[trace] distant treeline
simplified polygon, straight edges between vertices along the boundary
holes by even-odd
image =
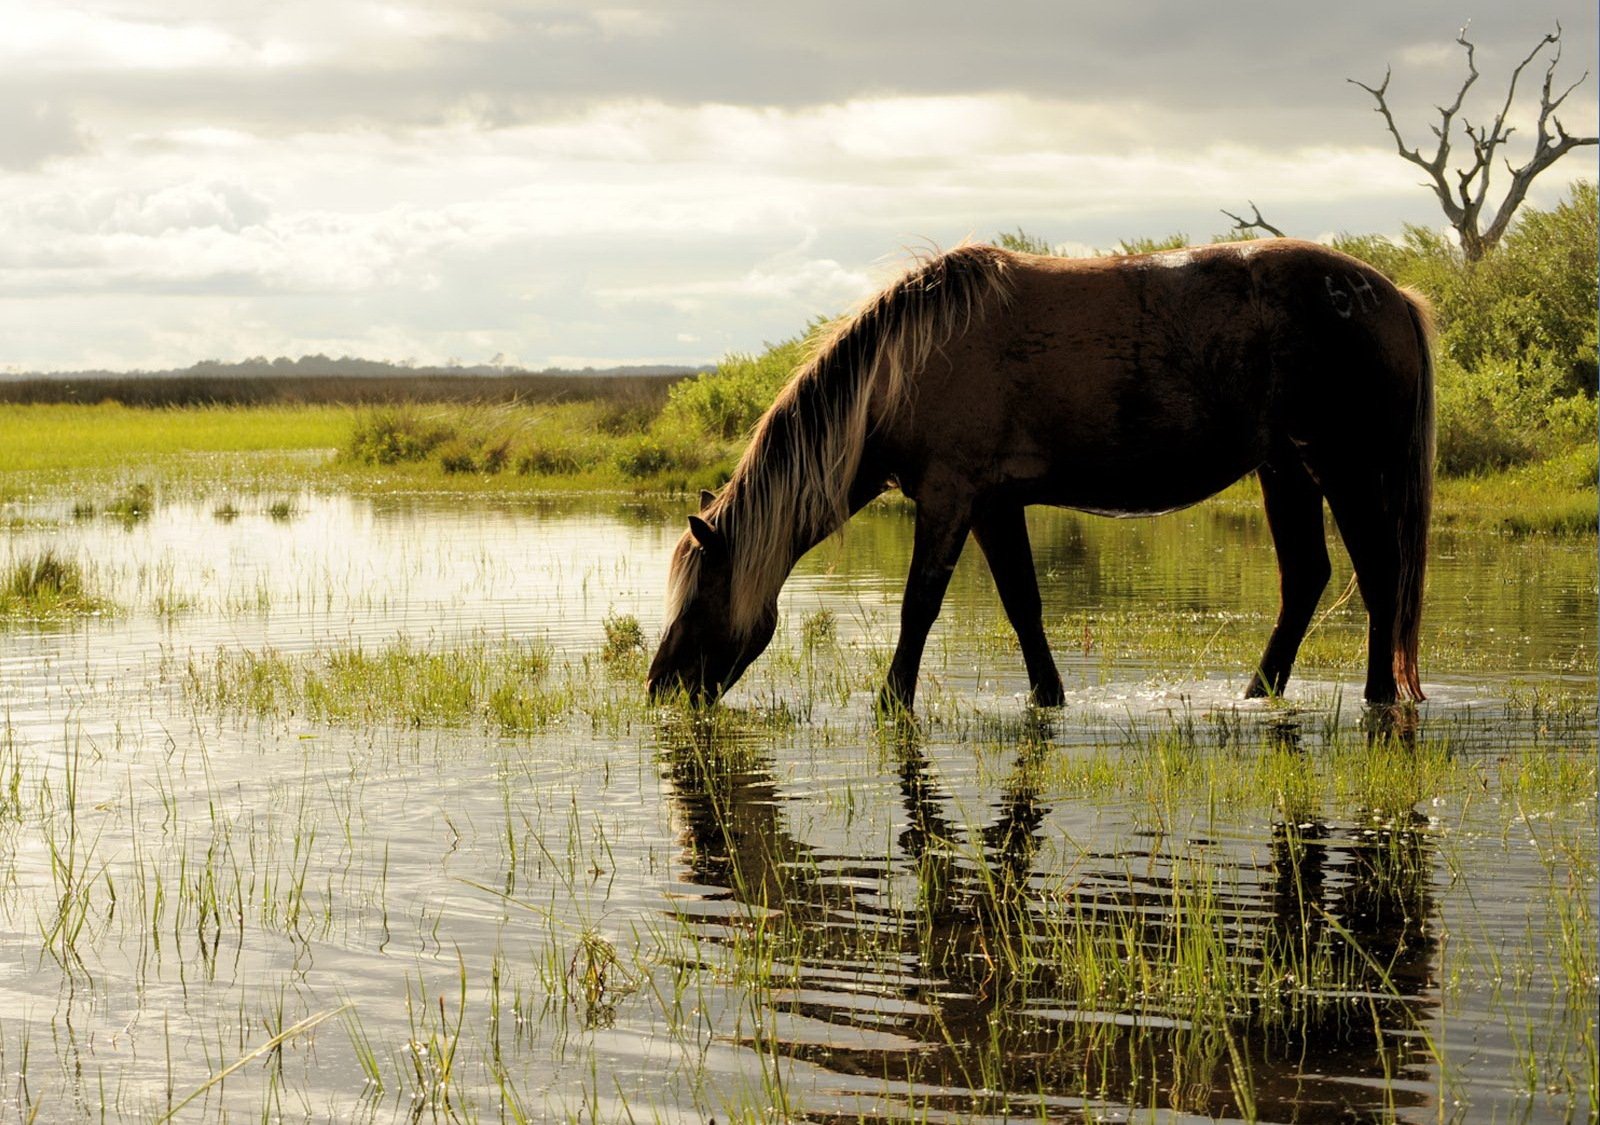
[[[205,361],[183,369],[132,372],[92,371],[0,376],[0,402],[21,403],[115,402],[140,407],[306,403],[337,403],[579,401],[596,399],[663,400],[671,384],[710,368],[637,366],[595,370],[548,369],[543,371],[489,367],[410,367],[361,359],[308,356],[300,359],[250,360],[239,363]]]

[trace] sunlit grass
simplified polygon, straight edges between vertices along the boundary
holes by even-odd
[[[36,555],[15,560],[0,577],[0,622],[22,620],[54,620],[80,615],[108,612],[111,604],[91,591],[82,566],[78,562],[48,549]]]
[[[298,719],[264,754],[273,782],[215,778],[209,755],[174,761],[125,794],[115,766],[81,743],[57,755],[0,756],[2,829],[56,857],[54,889],[38,940],[50,967],[80,982],[111,949],[134,949],[152,982],[179,964],[224,981],[233,947],[366,949],[379,932],[405,980],[388,1011],[362,992],[280,991],[247,979],[225,988],[244,1025],[207,1041],[159,1106],[209,1120],[263,1088],[293,1100],[312,1089],[316,1071],[274,1063],[272,1052],[336,1014],[344,1035],[317,1037],[318,1065],[387,1104],[473,1119],[513,1104],[525,1116],[580,1121],[682,1109],[702,1082],[716,1090],[718,1119],[757,1118],[760,1104],[817,1109],[791,1082],[790,1029],[831,1011],[847,1063],[849,1034],[885,1032],[919,1044],[884,1063],[885,1114],[916,1119],[901,1090],[939,1088],[945,1112],[1026,1114],[1043,1094],[1238,1118],[1279,1093],[1260,1077],[1280,1045],[1376,1025],[1406,1035],[1390,1062],[1398,1081],[1405,1051],[1441,1065],[1441,1092],[1452,1093],[1453,1055],[1396,969],[1417,947],[1388,948],[1378,917],[1428,922],[1440,887],[1431,855],[1480,857],[1536,840],[1550,906],[1518,949],[1457,924],[1448,954],[1470,965],[1497,956],[1498,1002],[1528,1047],[1506,1065],[1568,1092],[1536,1094],[1551,1106],[1584,1097],[1585,1022],[1536,1005],[1543,988],[1593,1008],[1593,844],[1561,825],[1593,818],[1594,762],[1559,744],[1498,756],[1456,750],[1469,728],[1442,721],[1415,740],[1284,708],[1238,715],[1183,713],[1080,733],[1071,715],[1018,723],[986,741],[925,747],[915,729],[878,728],[866,710],[845,726],[807,727],[736,707],[655,711],[636,741],[583,735],[574,718],[638,685],[589,674],[580,655],[556,665],[542,648],[479,638],[455,645],[333,646],[298,654],[236,654],[184,668],[190,701],[231,733],[266,717]],[[497,727],[492,686],[514,678],[550,694],[557,734],[499,751],[437,733]],[[624,1089],[581,1076],[614,1026],[682,1069],[683,1083]],[[640,797],[613,790],[615,777],[660,773],[674,828],[661,842],[639,834]],[[776,783],[775,772],[831,755],[854,759],[869,790]],[[1029,828],[1028,809],[1106,809],[1108,825],[1087,840]],[[879,819],[893,829],[862,848],[800,827],[812,816]],[[789,695],[801,698],[806,663],[827,665],[839,650],[829,628],[805,622]],[[388,822],[370,810],[378,799],[417,809],[403,833],[404,873],[390,874]],[[441,785],[439,757],[483,755],[476,783]],[[707,1035],[750,1067],[741,1086],[704,1054]],[[977,759],[966,802],[949,790],[948,763]],[[633,897],[663,881],[682,890],[650,911]],[[304,739],[308,720],[349,734],[327,747]],[[1001,809],[1022,809],[1022,829],[998,833],[990,822]],[[557,1095],[541,1108],[536,1093],[562,1065]],[[1489,987],[1470,974],[1454,986],[1463,998]],[[510,914],[512,925],[484,923],[484,903]],[[440,886],[469,901],[441,912]],[[1543,692],[1540,719],[1564,705]],[[572,763],[531,778],[547,758]]]
[[[335,449],[348,431],[351,409],[335,406],[194,407],[162,409],[131,408],[112,403],[93,405],[32,405],[0,404],[0,426],[8,436],[0,452],[0,473],[30,473],[81,470],[119,471],[152,458],[174,458],[195,454]]]
[[[689,422],[675,414],[638,420],[652,432],[616,428],[630,423],[618,404],[594,401],[561,404],[352,407],[332,405],[159,408],[131,408],[118,405],[0,405],[0,427],[9,437],[0,454],[0,476],[8,476],[11,488],[65,488],[120,479],[131,464],[158,487],[205,493],[242,484],[266,489],[339,488],[363,492],[412,491],[519,494],[536,491],[644,490],[678,494],[720,482],[740,450],[738,436],[709,438],[683,429]],[[1437,481],[1435,517],[1440,527],[1485,529],[1518,536],[1585,536],[1597,530],[1594,450],[1579,449],[1503,472]],[[1218,511],[1260,516],[1259,488],[1246,479],[1207,502]]]
[[[397,724],[416,727],[480,722],[513,731],[534,730],[562,716],[569,701],[545,688],[550,653],[541,645],[508,642],[492,647],[485,642],[442,649],[420,648],[402,639],[371,650],[356,644],[300,655],[266,651],[219,650],[211,659],[190,658],[184,670],[184,687],[191,699],[205,706],[271,719],[300,715],[317,722]]]

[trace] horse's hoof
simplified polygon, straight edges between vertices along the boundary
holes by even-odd
[[[875,710],[880,717],[889,718],[905,717],[912,712],[912,698],[887,684],[879,693],[876,699]]]
[[[1275,698],[1282,695],[1282,684],[1287,678],[1280,682],[1276,690],[1268,681],[1263,673],[1258,670],[1251,674],[1251,678],[1244,697],[1248,699]]]
[[[1064,706],[1065,700],[1065,694],[1062,682],[1058,679],[1049,683],[1034,685],[1031,691],[1032,702],[1036,707],[1045,708],[1052,708]]]

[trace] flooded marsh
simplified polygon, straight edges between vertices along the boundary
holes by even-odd
[[[1031,519],[1048,627],[1068,688],[1065,708],[1031,710],[1021,658],[976,551],[963,561],[927,655],[917,724],[878,724],[870,707],[893,644],[911,522],[894,506],[876,506],[804,561],[785,591],[779,639],[722,706],[702,715],[645,703],[642,648],[659,626],[666,557],[682,526],[678,506],[589,497],[540,502],[270,495],[152,505],[136,520],[53,502],[13,503],[0,557],[6,574],[46,553],[77,568],[92,614],[6,613],[0,642],[0,1106],[20,1120],[1116,1121],[1575,1121],[1596,1113],[1596,572],[1593,543],[1437,534],[1422,652],[1427,701],[1413,721],[1374,725],[1359,704],[1365,625],[1343,558],[1285,702],[1238,701],[1277,607],[1272,547],[1263,521],[1206,508],[1137,523],[1044,512]]]

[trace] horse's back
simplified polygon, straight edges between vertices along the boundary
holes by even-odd
[[[1153,511],[1198,501],[1258,466],[1299,424],[1316,425],[1321,399],[1347,400],[1412,330],[1404,296],[1370,266],[1315,243],[1273,239],[1113,258],[1075,259],[1015,255],[1011,265],[1011,303],[949,347],[943,362],[931,365],[916,396],[914,439],[925,460],[956,459],[956,471],[1018,484],[1024,494],[1044,502],[1111,511]]]

